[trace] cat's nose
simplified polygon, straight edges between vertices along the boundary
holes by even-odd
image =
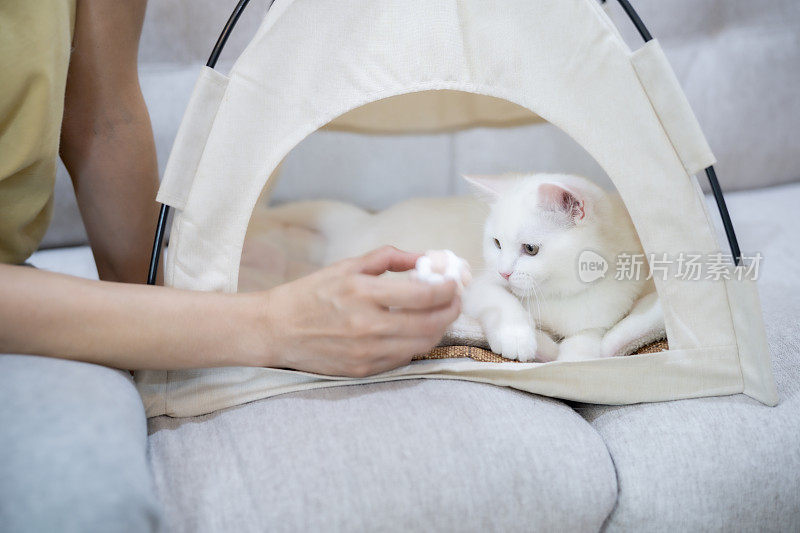
[[[504,279],[508,280],[512,273],[513,272],[499,272],[499,273]]]

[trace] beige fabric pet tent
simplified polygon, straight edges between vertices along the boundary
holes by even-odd
[[[682,252],[715,254],[721,250],[694,174],[714,164],[713,155],[657,40],[631,52],[597,0],[403,1],[277,0],[228,76],[207,67],[201,73],[178,134],[157,199],[175,210],[165,276],[167,286],[206,291],[236,291],[241,250],[252,210],[283,157],[304,138],[323,126],[365,133],[450,130],[486,124],[504,126],[545,119],[565,131],[598,161],[615,185],[627,205],[646,251],[676,257]],[[149,415],[193,416],[286,392],[327,386],[415,378],[463,379],[495,384],[560,398],[597,403],[620,404],[741,393],[773,406],[777,400],[755,282],[749,280],[685,281],[673,276],[655,282],[664,312],[670,350],[655,354],[574,362],[507,364],[460,360],[424,360],[365,380],[331,377],[278,369],[234,368],[181,371],[138,371],[135,376]],[[211,66],[247,0],[241,0],[209,62]],[[151,270],[154,275],[163,232],[158,233]],[[649,35],[632,10],[628,11],[647,41]],[[162,231],[169,209],[164,207],[160,227]]]

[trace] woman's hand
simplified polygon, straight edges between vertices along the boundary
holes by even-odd
[[[419,255],[401,251],[392,247],[384,247],[361,257],[344,260],[308,276],[261,293],[243,294],[261,309],[255,335],[249,349],[254,355],[256,364],[283,367],[323,374],[362,377],[386,371],[409,363],[414,355],[427,352],[438,343],[447,326],[459,316],[461,304],[454,282],[432,285],[409,279],[377,277],[387,271],[404,271],[412,269]]]

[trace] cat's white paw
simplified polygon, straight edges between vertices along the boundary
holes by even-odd
[[[594,359],[601,357],[601,340],[599,336],[595,334],[578,334],[573,336],[565,338],[560,344],[558,355],[558,361],[580,361]]]
[[[537,349],[537,339],[534,331],[529,324],[506,324],[486,332],[487,340],[492,351],[499,354],[508,359],[518,360],[522,362],[529,362],[535,360]]]

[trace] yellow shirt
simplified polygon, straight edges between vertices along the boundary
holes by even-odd
[[[1,0],[0,5],[0,262],[21,263],[35,251],[50,221],[66,81],[75,17],[75,0]]]

